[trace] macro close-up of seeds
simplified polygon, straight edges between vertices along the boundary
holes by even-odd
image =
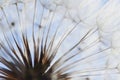
[[[120,80],[120,10],[119,12],[120,6],[120,0],[0,0],[0,80]]]

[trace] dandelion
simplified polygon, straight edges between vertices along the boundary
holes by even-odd
[[[110,62],[110,56],[112,56],[110,51],[116,52],[111,48],[113,46],[109,46],[105,44],[107,44],[106,40],[105,35],[101,35],[104,33],[103,26],[99,19],[104,18],[101,16],[99,16],[101,11],[104,11],[100,8],[105,8],[100,5],[91,5],[94,1],[95,0],[86,1],[88,0],[81,1],[83,0],[76,0],[76,1],[75,5],[72,0],[51,0],[53,1],[47,0],[24,0],[26,1],[20,0],[10,0],[10,4],[6,7],[2,6],[1,11],[6,23],[8,27],[8,31],[4,31],[1,27],[1,31],[0,35],[2,36],[0,40],[0,79],[7,80],[93,80],[95,76],[96,80],[98,77],[103,79],[105,74],[115,75],[119,74],[119,66],[115,64],[115,66],[109,64]],[[16,21],[11,21],[10,17],[11,15],[12,14],[8,13],[10,8],[14,9],[14,14],[16,18],[17,15],[17,17]],[[116,34],[112,36],[115,42],[119,40],[116,38]],[[94,2],[96,3],[97,4],[101,3],[101,0],[98,0]],[[118,46],[120,45],[112,45],[116,48],[120,47]],[[83,17],[83,13],[85,14]],[[104,44],[100,43],[104,42]],[[8,7],[12,6],[11,8]],[[92,23],[88,22],[91,21]],[[19,10],[22,9],[21,11]],[[103,48],[100,47],[102,46]]]

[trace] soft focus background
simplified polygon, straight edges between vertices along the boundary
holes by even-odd
[[[4,43],[5,43],[4,40],[3,33],[6,33],[10,38],[9,34],[10,30],[15,30],[18,34],[22,31],[23,32],[28,33],[29,39],[29,44],[31,41],[31,33],[33,28],[32,28],[34,25],[35,32],[35,36],[42,36],[42,31],[48,27],[49,25],[52,26],[49,33],[49,37],[48,40],[50,40],[53,36],[58,26],[60,28],[57,32],[57,39],[56,37],[55,42],[54,46],[55,46],[64,34],[71,29],[76,25],[76,28],[71,32],[73,33],[69,34],[62,44],[54,61],[56,60],[79,41],[81,39],[89,32],[85,39],[83,39],[79,45],[71,52],[71,56],[75,53],[79,52],[80,54],[74,57],[69,63],[75,61],[79,60],[79,61],[72,70],[69,70],[69,72],[74,72],[72,76],[73,76],[73,80],[120,80],[120,75],[119,71],[120,67],[119,65],[120,61],[120,54],[119,56],[120,50],[120,0],[0,0],[0,41]],[[40,29],[40,33],[39,31],[38,29]],[[33,45],[31,42],[31,46]],[[5,55],[3,54],[1,53],[1,55]]]

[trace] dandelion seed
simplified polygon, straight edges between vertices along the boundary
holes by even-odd
[[[15,23],[13,22],[10,23],[12,24],[10,25],[15,26]]]

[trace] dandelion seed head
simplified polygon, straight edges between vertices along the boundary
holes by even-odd
[[[110,4],[103,4],[101,1],[103,0],[23,0],[9,0],[9,6],[3,6],[5,4],[2,4],[3,9],[1,11],[8,26],[8,31],[3,31],[2,35],[4,39],[3,40],[0,44],[1,49],[0,50],[0,61],[5,67],[0,66],[1,73],[0,78],[3,78],[5,80],[88,80],[92,80],[93,75],[95,78],[103,76],[108,73],[105,72],[109,70],[109,74],[113,72],[117,75],[116,67],[107,67],[106,69],[106,63],[109,56],[116,57],[119,53],[119,37],[116,36],[119,35],[119,31],[114,34],[114,33],[118,28],[115,27],[113,31],[111,26],[115,26],[119,25],[119,19],[117,18],[120,14],[115,12],[119,9],[114,10],[114,9],[110,10]],[[16,11],[17,14],[14,13],[15,20],[12,20],[9,11],[10,10]],[[114,6],[120,1],[115,0]],[[113,14],[111,13],[116,13],[115,16],[111,17],[109,16]],[[112,21],[117,21],[113,24],[111,24]],[[112,12],[109,14],[106,12],[108,11]],[[16,29],[10,29],[11,26]],[[112,56],[111,53],[117,53]],[[19,11],[20,8],[23,11]],[[22,28],[24,30],[18,30]],[[1,24],[1,29],[3,26]],[[114,66],[109,64],[109,66]],[[5,1],[0,2],[3,3]],[[22,3],[22,7],[20,6]],[[15,18],[17,16],[18,19]],[[115,66],[117,62],[116,61]],[[3,23],[5,22],[0,22]]]

